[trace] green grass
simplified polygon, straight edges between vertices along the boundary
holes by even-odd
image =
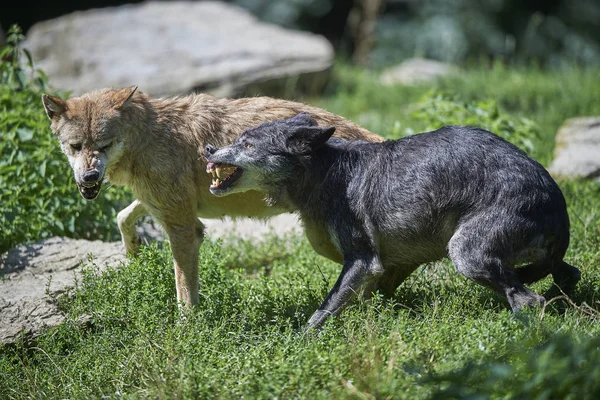
[[[507,113],[516,120],[523,118],[534,121],[539,131],[539,136],[536,140],[536,150],[530,154],[546,166],[551,161],[556,131],[566,118],[581,116],[600,115],[600,69],[564,69],[557,71],[544,71],[534,68],[507,68],[500,64],[470,69],[459,76],[442,80],[438,83],[421,85],[413,87],[401,86],[385,87],[379,84],[377,73],[341,66],[337,67],[336,80],[329,87],[330,96],[314,100],[315,103],[333,112],[347,117],[373,131],[387,137],[400,137],[407,133],[417,132],[436,127],[435,120],[424,119],[415,114],[415,102],[419,102],[428,93],[444,92],[463,102],[469,103],[481,101],[496,103],[502,113]],[[447,121],[441,119],[436,126]]]
[[[582,270],[582,279],[570,303],[560,299],[541,310],[529,310],[514,316],[500,297],[458,275],[448,261],[423,266],[404,283],[389,302],[377,297],[373,301],[354,304],[315,336],[298,332],[332,286],[341,267],[316,255],[303,237],[271,238],[259,246],[242,240],[224,244],[207,241],[200,251],[201,302],[193,311],[180,314],[176,305],[170,249],[150,246],[127,265],[100,275],[91,263],[75,291],[59,301],[68,321],[31,341],[25,337],[16,344],[0,348],[0,398],[355,398],[449,398],[592,399],[600,396],[600,183],[567,181],[560,183],[568,202],[572,225],[572,241],[566,260]],[[529,149],[545,165],[551,160],[554,132],[566,117],[600,114],[599,71],[568,70],[561,74],[533,70],[477,69],[464,76],[430,86],[381,88],[372,73],[341,67],[327,97],[310,101],[350,118],[390,138],[463,118],[499,129],[500,133]],[[532,286],[540,294],[551,286],[549,278]]]

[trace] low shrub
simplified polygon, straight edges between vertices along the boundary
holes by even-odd
[[[18,28],[12,28],[8,37],[7,45],[0,53],[4,57],[0,62],[0,230],[0,253],[19,243],[32,241],[52,236],[65,236],[77,238],[104,239],[118,239],[118,231],[115,219],[117,211],[116,207],[130,200],[131,196],[123,189],[107,188],[95,202],[87,202],[80,197],[65,156],[61,153],[58,142],[50,130],[50,123],[44,112],[40,96],[47,87],[47,77],[39,70],[34,68],[33,62],[26,51],[18,48],[23,36]],[[21,63],[23,56],[27,57],[27,63]]]
[[[501,111],[496,102],[492,99],[469,102],[465,102],[446,92],[429,92],[415,106],[412,117],[427,124],[425,130],[432,130],[449,125],[467,125],[479,127],[495,133],[529,153],[535,152],[534,144],[539,135],[537,128],[533,121],[525,118],[515,118]],[[407,133],[414,133],[411,129]]]

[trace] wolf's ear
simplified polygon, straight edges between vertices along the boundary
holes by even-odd
[[[112,97],[113,105],[115,109],[119,109],[123,107],[131,98],[137,90],[137,86],[130,86],[132,87],[123,88],[116,91]]]
[[[287,121],[292,124],[294,125],[301,126],[315,126],[317,125],[315,121],[313,119],[310,114],[306,113],[300,113],[295,116],[288,119]]]
[[[316,150],[325,144],[335,131],[336,127],[326,127],[310,126],[308,127],[302,127],[293,132],[291,136],[287,139],[287,144],[290,149],[293,152],[302,154],[311,152]]]
[[[52,120],[61,116],[67,109],[67,103],[63,100],[57,97],[48,95],[46,94],[42,94],[42,100],[47,116]]]

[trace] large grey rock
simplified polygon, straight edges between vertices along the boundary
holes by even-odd
[[[557,178],[571,177],[590,178],[600,178],[600,117],[586,117],[566,120],[557,133],[554,153],[555,157],[549,168],[550,173]]]
[[[24,46],[31,51],[36,62],[49,76],[54,87],[71,91],[76,94],[104,87],[138,85],[142,91],[155,95],[181,94],[197,88],[224,96],[232,95],[257,82],[317,73],[330,68],[334,54],[331,44],[323,37],[309,33],[293,31],[261,22],[244,10],[224,3],[211,1],[198,2],[170,1],[166,2],[150,2],[77,12],[36,24],[29,30]]]
[[[438,61],[420,58],[413,58],[407,60],[396,66],[383,71],[381,77],[381,83],[387,86],[398,84],[411,85],[426,82],[434,81],[439,78],[450,75],[456,74],[460,71],[456,66]]]
[[[12,342],[21,331],[35,336],[42,328],[56,325],[65,319],[57,307],[55,298],[68,288],[74,286],[75,277],[90,254],[94,256],[94,261],[101,269],[109,265],[117,265],[125,259],[121,244],[96,241],[79,240],[55,237],[28,245],[21,245],[8,251],[0,256],[0,343]]]

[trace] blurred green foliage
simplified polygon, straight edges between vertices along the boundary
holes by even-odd
[[[546,166],[553,158],[554,138],[557,131],[567,118],[600,115],[600,68],[579,68],[573,67],[556,70],[548,70],[537,67],[509,67],[499,62],[485,63],[466,69],[462,73],[433,82],[419,84],[412,86],[400,85],[382,86],[379,73],[342,64],[336,65],[333,78],[324,97],[312,99],[312,102],[332,112],[342,115],[379,134],[389,138],[401,137],[408,133],[425,131],[439,123],[436,118],[446,118],[442,115],[431,114],[432,121],[417,117],[415,104],[428,99],[423,95],[432,91],[451,94],[453,100],[459,103],[470,104],[493,102],[497,105],[500,117],[509,115],[514,124],[518,124],[525,119],[533,121],[537,127],[537,134],[531,137],[534,150],[529,154]],[[481,118],[474,114],[469,116],[465,114],[460,118]]]
[[[593,0],[551,0],[543,2],[523,2],[511,0],[429,0],[423,1],[387,0],[388,8],[381,17],[377,27],[378,44],[373,55],[374,62],[379,65],[393,63],[407,57],[420,56],[459,63],[484,57],[489,57],[518,62],[534,62],[553,67],[569,65],[600,65],[600,2]]]
[[[596,336],[585,336],[577,338],[560,333],[540,346],[524,345],[512,345],[510,361],[502,362],[497,361],[483,364],[469,363],[463,368],[452,372],[431,377],[430,383],[440,385],[441,389],[431,397],[435,399],[497,398],[531,400],[560,399],[597,399],[600,395],[600,338]]]
[[[24,90],[28,87],[39,90],[45,90],[47,82],[47,75],[40,69],[36,69],[30,52],[26,49],[19,46],[25,38],[20,27],[15,25],[9,29],[6,44],[0,51],[0,84],[16,90]],[[21,61],[24,56],[27,60],[25,64]]]
[[[514,118],[500,110],[496,101],[492,100],[482,100],[474,102],[466,102],[458,100],[457,96],[444,92],[428,92],[415,106],[415,110],[412,114],[413,118],[426,122],[425,131],[434,130],[447,125],[467,125],[479,127],[492,132],[500,136],[531,154],[534,150],[534,144],[539,138],[539,132],[533,121],[525,118]],[[407,134],[418,133],[407,129]]]
[[[46,116],[41,101],[41,93],[48,85],[46,77],[40,70],[36,70],[27,52],[18,47],[22,37],[17,29],[12,29],[7,45],[1,52],[5,57],[0,64],[0,253],[19,243],[32,241],[52,236],[64,236],[95,239],[115,239],[119,237],[115,217],[119,207],[128,202],[131,196],[122,189],[107,188],[95,202],[87,202],[80,197],[66,158],[60,150],[58,140],[50,131],[50,122]],[[27,57],[27,63],[15,62],[23,56]]]
[[[263,20],[290,28],[303,29],[307,29],[306,20],[311,18],[316,19],[323,18],[332,8],[335,0],[280,0],[276,1],[266,0],[229,0],[238,5],[247,9],[255,15],[259,16]]]
[[[387,0],[376,25],[376,43],[371,59],[374,66],[392,65],[406,58],[418,56],[456,63],[463,63],[488,58],[528,64],[532,62],[551,67],[570,65],[600,65],[600,3],[596,0],[552,0],[542,1],[488,0]],[[343,5],[351,0],[228,0],[247,9],[264,20],[291,28],[298,28],[325,34],[336,43],[339,38],[344,39],[337,50],[353,47],[347,41],[352,41],[347,21],[331,16],[331,12],[343,13],[348,11]]]

